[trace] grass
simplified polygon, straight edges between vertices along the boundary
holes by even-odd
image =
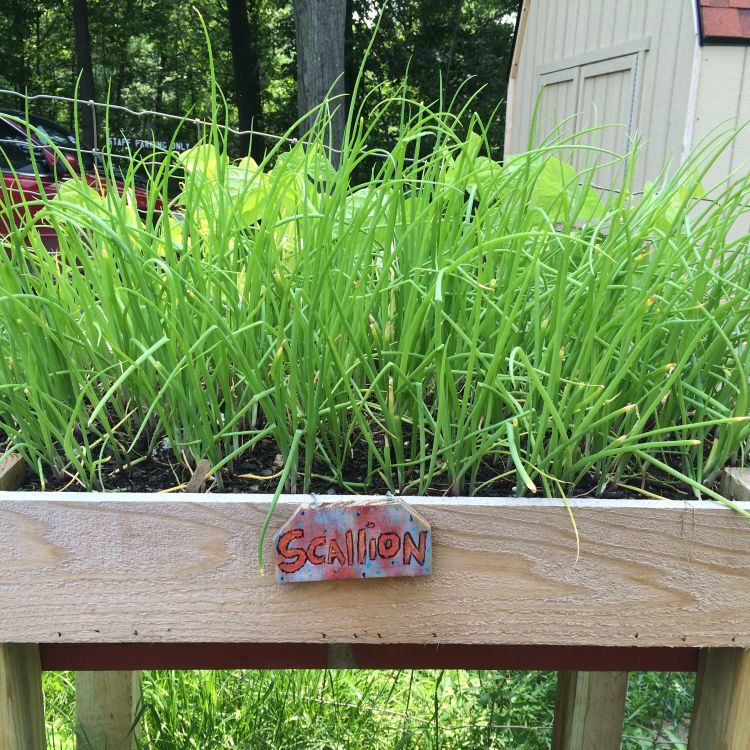
[[[544,672],[310,671],[146,672],[144,678],[145,709],[140,747],[150,750],[257,748],[336,750],[368,748],[375,750],[467,750],[488,749],[541,750],[549,747],[556,675]],[[639,673],[631,675],[627,704],[623,749],[685,748],[685,730],[692,700],[693,676],[679,673]],[[46,673],[45,678],[49,747],[54,750],[73,749],[73,679],[70,673]]]

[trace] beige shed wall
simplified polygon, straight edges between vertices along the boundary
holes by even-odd
[[[750,48],[742,46],[706,46],[701,49],[700,71],[695,110],[695,121],[692,142],[694,148],[714,130],[714,135],[719,135],[721,131],[737,126],[746,125],[750,122]],[[748,126],[726,147],[706,177],[706,187],[724,180],[735,171],[738,176],[746,174],[750,166],[750,132]]]
[[[613,53],[628,52],[646,46],[632,72],[613,72],[607,80],[580,75],[572,81],[559,81],[551,104],[545,104],[547,122],[552,120],[551,108],[559,118],[574,113],[574,107],[589,108],[595,106],[599,124],[612,121],[611,117],[624,116],[625,108],[632,113],[630,132],[646,139],[635,180],[640,184],[659,173],[667,159],[680,160],[684,147],[686,115],[690,101],[691,83],[697,47],[694,0],[526,0],[526,25],[519,47],[517,72],[512,88],[506,146],[509,154],[527,149],[529,130],[541,80],[554,81],[564,76],[544,72],[579,60],[591,71],[598,60],[612,59]],[[603,134],[606,146],[626,151],[628,142],[627,131],[624,126],[617,135]],[[592,121],[594,115],[590,112],[577,119],[577,125]],[[629,107],[635,95],[635,107]],[[545,134],[538,133],[537,143]]]

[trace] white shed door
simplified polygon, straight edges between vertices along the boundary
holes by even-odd
[[[542,89],[534,141],[538,145],[554,132],[559,137],[569,136],[578,131],[597,126],[611,126],[579,138],[577,142],[588,145],[594,145],[622,156],[631,151],[637,123],[640,92],[640,71],[644,54],[649,45],[647,40],[625,49],[620,46],[587,54],[551,65],[543,66],[538,73],[538,87]],[[622,163],[607,166],[608,156],[579,150],[574,160],[580,169],[594,160],[603,165],[597,172],[596,179],[606,184],[617,183],[622,177],[625,168]],[[560,128],[559,123],[573,115],[572,119]]]
[[[592,133],[581,139],[582,143],[594,145],[620,155],[628,153],[632,149],[637,110],[637,93],[638,55],[630,55],[581,66],[578,102],[578,130],[603,125],[610,126]],[[625,166],[621,163],[602,167],[597,173],[597,178],[608,184],[616,181],[623,176]],[[578,165],[582,167],[594,160],[604,164],[612,159],[605,155],[582,151],[579,155]]]
[[[580,74],[580,68],[574,67],[539,75],[539,85],[544,87],[537,114],[536,131],[537,136],[536,141],[537,145],[548,136],[558,139],[571,136],[576,130],[576,121]]]

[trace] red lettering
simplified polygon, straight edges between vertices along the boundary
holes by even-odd
[[[358,561],[360,565],[364,564],[366,559],[366,533],[365,529],[360,529],[358,532]]]
[[[292,529],[281,536],[277,544],[277,552],[286,560],[279,564],[279,569],[285,573],[294,573],[303,567],[306,561],[306,555],[304,549],[298,548],[290,548],[289,545],[292,541],[303,537],[304,533],[303,529]]]
[[[310,543],[307,549],[307,558],[312,564],[317,565],[325,563],[325,554],[321,555],[317,554],[317,550],[325,544],[326,537],[320,536],[313,539]]]
[[[340,546],[336,540],[332,539],[330,543],[327,560],[328,564],[332,564],[335,558],[342,566],[346,565],[346,558]]]
[[[372,537],[369,541],[369,556],[371,560],[376,560],[376,539]]]
[[[346,545],[347,561],[347,565],[352,565],[354,560],[353,543],[353,531],[349,529],[346,533]]]
[[[385,559],[389,559],[395,556],[399,551],[401,544],[399,536],[395,533],[391,532],[381,533],[378,539],[378,552],[381,557]]]
[[[403,563],[405,566],[410,564],[412,558],[416,560],[423,567],[426,555],[426,545],[427,531],[421,531],[419,535],[419,543],[417,547],[409,531],[407,531],[404,536],[403,551]]]

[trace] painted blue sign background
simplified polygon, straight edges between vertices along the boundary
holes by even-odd
[[[337,502],[300,506],[275,537],[275,564],[277,579],[283,583],[308,581],[422,576],[431,574],[432,539],[430,525],[411,508],[399,500],[384,500],[365,503],[347,503]]]

